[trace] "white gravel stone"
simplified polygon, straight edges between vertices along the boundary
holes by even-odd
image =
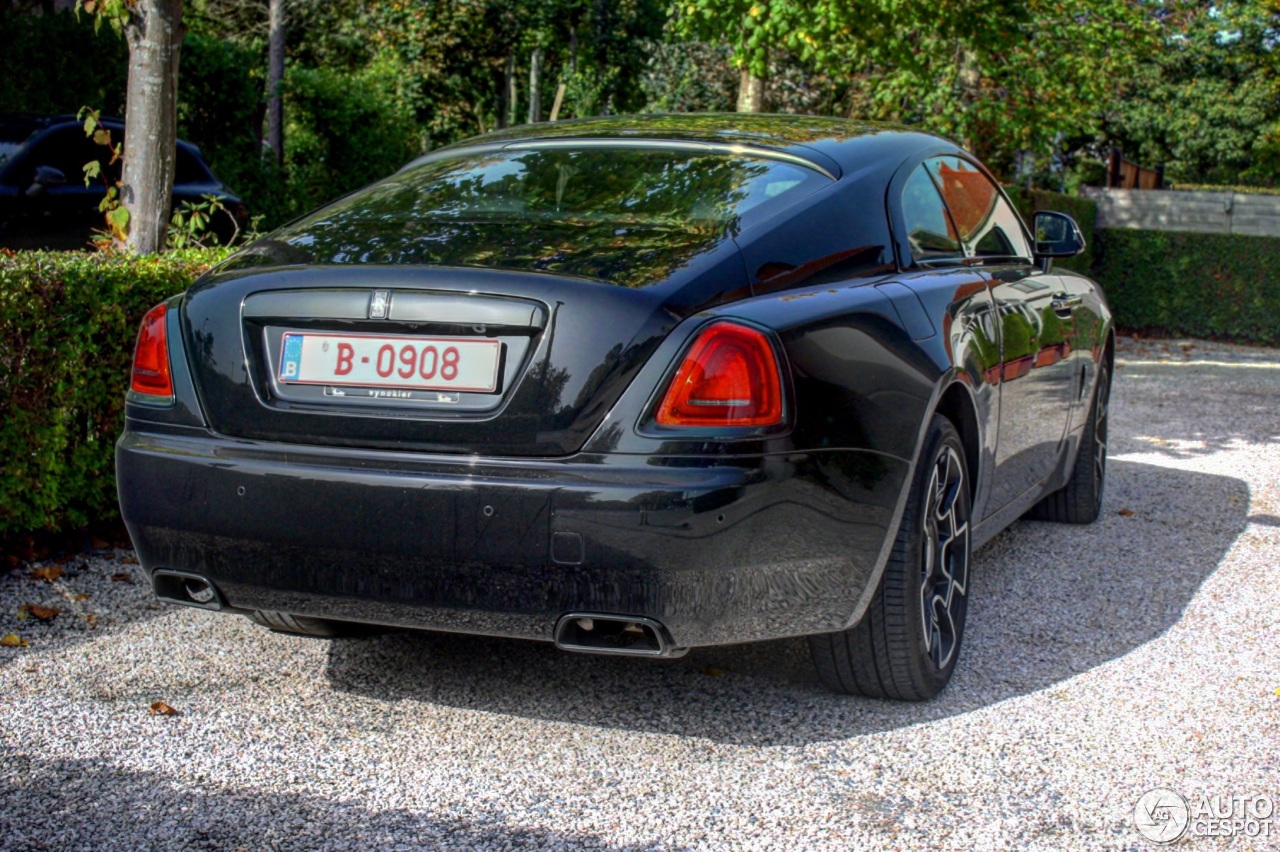
[[[0,633],[18,632],[30,647],[0,649],[0,849],[414,849],[1145,848],[1131,820],[1138,795],[1160,785],[1186,795],[1280,794],[1280,581],[1280,352],[1191,341],[1154,342],[1122,340],[1113,403],[1110,477],[1103,519],[1088,528],[1021,521],[978,554],[966,646],[952,686],[935,702],[911,706],[824,693],[811,673],[803,640],[704,650],[670,663],[568,655],[537,643],[406,633],[328,642],[273,634],[239,618],[154,603],[139,567],[99,553],[53,584],[27,579],[29,568],[0,577]],[[49,625],[16,617],[22,603],[62,608]],[[1280,848],[1280,825],[1273,840],[1234,840],[1241,847]],[[148,714],[157,699],[179,710],[175,717]]]

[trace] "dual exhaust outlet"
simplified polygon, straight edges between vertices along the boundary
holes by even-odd
[[[647,617],[610,614],[573,612],[564,615],[558,620],[554,633],[554,644],[562,650],[599,654],[663,657],[682,657],[688,649],[676,647],[669,633],[661,623]],[[157,598],[168,603],[220,611],[227,607],[224,597],[213,582],[198,574],[167,569],[157,569],[151,578]]]

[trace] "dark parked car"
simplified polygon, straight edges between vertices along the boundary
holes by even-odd
[[[121,162],[111,163],[110,149],[85,136],[84,125],[73,115],[46,117],[0,114],[0,247],[15,249],[43,249],[66,250],[88,247],[95,231],[105,230],[104,213],[98,208],[108,186],[120,178]],[[227,210],[213,215],[209,226],[222,245],[248,224],[248,214],[241,200],[216,178],[195,146],[179,140],[176,152],[173,204],[176,209],[182,202],[203,203],[207,194],[216,197]],[[119,119],[103,118],[99,125],[111,131],[113,143],[123,143],[125,126]],[[85,184],[84,166],[91,161],[99,161],[101,176]]]
[[[117,463],[122,514],[160,600],[243,614],[273,629],[330,636],[361,623],[549,640],[567,650],[672,657],[692,647],[808,635],[821,678],[837,691],[906,699],[934,697],[951,677],[964,630],[972,551],[1023,514],[1080,524],[1095,519],[1102,500],[1113,329],[1106,302],[1094,282],[1051,264],[1084,248],[1078,228],[1063,214],[1039,213],[1030,233],[986,170],[955,144],[921,132],[835,120],[734,115],[597,119],[522,127],[444,148],[246,248],[143,320]]]

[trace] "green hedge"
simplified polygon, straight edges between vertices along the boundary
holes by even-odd
[[[1151,330],[1172,334],[1275,346],[1280,344],[1280,238],[1235,235],[1112,229],[1099,230],[1094,276],[1104,287],[1121,329]]]
[[[1097,216],[1097,204],[1089,199],[1042,190],[1029,190],[1019,187],[1005,187],[1006,192],[1028,226],[1032,226],[1034,213],[1041,210],[1061,212],[1071,216],[1080,227],[1086,242],[1086,251],[1075,258],[1056,261],[1056,265],[1087,275],[1092,275],[1094,260],[1095,233]]]
[[[188,287],[199,273],[226,253],[201,251],[134,258],[82,253],[20,253],[0,260],[0,535],[76,528],[116,516],[116,498],[113,473],[113,446],[123,424],[123,409],[133,347],[141,317],[152,305]]]

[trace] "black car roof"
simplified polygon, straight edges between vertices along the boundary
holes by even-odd
[[[899,125],[843,119],[777,114],[710,113],[704,114],[661,114],[600,117],[524,125],[486,134],[447,147],[440,152],[519,141],[620,138],[688,141],[773,148],[803,157],[814,151],[832,160],[844,171],[859,170],[871,163],[899,163],[914,153],[925,150],[958,151],[959,147],[947,139]]]
[[[0,113],[0,139],[12,142],[24,142],[35,133],[66,125],[82,125],[84,121],[73,114],[43,115],[20,113]],[[98,123],[112,130],[121,130],[125,128],[125,120],[117,116],[99,116]],[[202,158],[199,147],[183,139],[176,140],[177,147],[187,150]]]

